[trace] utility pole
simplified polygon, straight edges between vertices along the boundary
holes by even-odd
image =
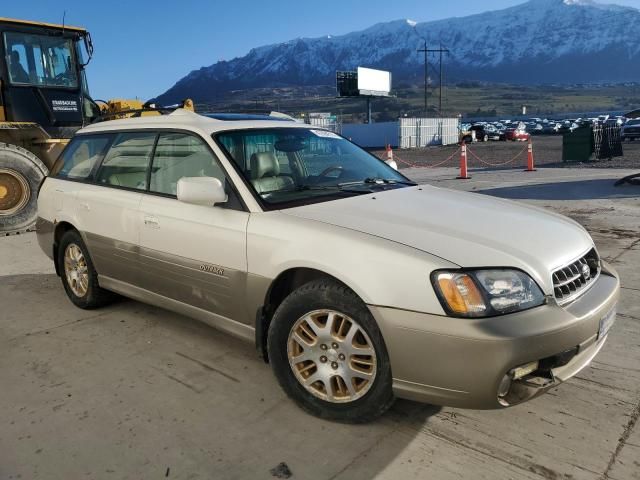
[[[423,49],[419,49],[417,53],[424,53],[424,116],[427,117],[428,105],[428,55],[429,51],[427,45],[426,39],[424,39],[424,45]]]
[[[443,53],[449,53],[449,51],[442,48],[442,44],[440,45],[439,54],[439,68],[440,72],[439,95],[439,115],[442,116],[442,103],[443,95],[442,97],[443,89],[443,69],[442,65]]]
[[[427,95],[428,91],[428,53],[439,53],[439,73],[440,77],[439,94],[440,95],[439,102],[439,114],[442,115],[442,98],[443,76],[442,62],[443,58],[443,53],[450,54],[449,50],[441,47],[437,49],[428,49],[426,40],[424,40],[424,48],[418,50],[419,53],[424,53],[424,73],[425,77],[424,86],[424,106],[425,116],[427,116],[428,103],[428,99]]]

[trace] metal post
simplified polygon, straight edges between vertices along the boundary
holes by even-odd
[[[424,43],[424,48],[417,51],[420,53],[424,53],[424,117],[427,117],[428,105],[428,55],[429,49],[428,51],[426,39],[423,39]]]
[[[370,124],[372,123],[372,104],[370,95],[368,98],[367,96],[367,113],[368,111],[367,119],[367,123]]]
[[[442,59],[443,50],[441,44],[439,54],[440,75],[439,94],[439,116],[442,117],[442,96],[443,80]]]
[[[424,112],[425,119],[428,115],[428,58],[428,50],[426,41],[425,39],[424,46]]]

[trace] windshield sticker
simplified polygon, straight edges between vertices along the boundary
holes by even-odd
[[[328,138],[339,139],[342,138],[338,135],[332,132],[323,130],[311,130],[312,133],[319,137]]]

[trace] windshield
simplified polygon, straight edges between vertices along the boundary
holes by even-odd
[[[48,87],[56,87],[77,88],[78,84],[72,40],[64,38],[11,32],[6,32],[4,36],[7,66],[10,80],[12,84],[34,85]]]
[[[342,137],[329,131],[300,128],[271,128],[267,129],[238,130],[220,133],[214,137],[223,148],[264,204],[285,207],[288,202],[296,205],[326,200],[341,196],[355,195],[402,187],[413,183],[383,162]]]

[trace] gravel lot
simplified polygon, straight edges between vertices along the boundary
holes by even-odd
[[[534,156],[537,167],[609,168],[631,168],[640,170],[640,141],[632,142],[627,142],[623,144],[624,157],[611,160],[592,161],[585,163],[562,163],[562,136],[535,136],[533,140]],[[516,168],[520,169],[526,166],[527,159],[526,142],[488,142],[469,145],[468,163],[470,168]],[[432,147],[417,149],[394,150],[394,155],[401,169],[417,166],[433,167],[437,166],[450,167],[458,165],[460,157],[457,145],[442,147]],[[381,158],[386,158],[386,153],[382,150],[376,150],[372,152]]]

